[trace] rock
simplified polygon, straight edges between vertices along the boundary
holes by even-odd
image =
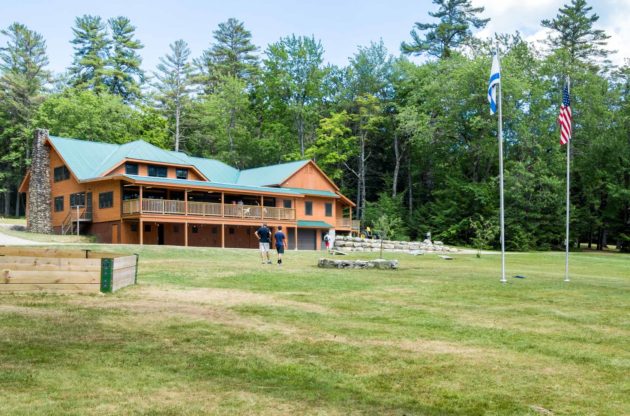
[[[320,258],[318,261],[318,267],[323,268],[340,268],[344,269],[347,268],[368,269],[372,268],[383,269],[398,269],[398,260],[386,260],[382,259],[370,260],[337,260],[326,258]]]
[[[394,245],[393,244],[385,243],[383,245],[384,250],[385,249],[393,249],[394,247]]]
[[[415,256],[420,255],[424,255],[424,251],[420,250],[413,250],[408,253]]]

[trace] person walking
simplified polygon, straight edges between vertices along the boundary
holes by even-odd
[[[264,222],[261,227],[255,232],[255,236],[259,239],[259,247],[261,255],[262,263],[263,264],[267,263],[268,264],[272,263],[270,259],[269,252],[270,247],[271,231]]]
[[[277,262],[278,265],[282,265],[282,256],[284,252],[286,237],[282,230],[282,226],[278,226],[278,230],[274,235],[275,244],[277,252],[278,257]]]

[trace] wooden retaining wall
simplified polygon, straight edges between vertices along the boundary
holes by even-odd
[[[93,252],[89,250],[66,250],[0,246],[0,292],[42,291],[47,292],[111,292],[136,283],[138,255],[118,256],[112,253]]]

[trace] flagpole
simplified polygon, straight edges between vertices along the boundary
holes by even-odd
[[[571,144],[572,139],[570,137],[567,141],[566,176],[566,229],[565,252],[565,277],[564,282],[570,282],[569,273],[569,243],[570,221],[570,166]],[[570,79],[568,75],[566,79],[567,85],[567,89],[570,94]]]
[[[503,165],[503,143],[502,120],[502,82],[498,82],[498,130],[499,152],[500,185],[500,229],[501,235],[500,239],[501,243],[501,263],[502,267],[501,274],[501,283],[506,283],[505,268],[505,238],[504,215],[504,188]],[[496,49],[497,59],[499,58],[498,44]]]

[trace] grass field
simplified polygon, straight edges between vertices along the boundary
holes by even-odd
[[[57,243],[61,244],[74,243],[92,243],[96,240],[94,236],[88,235],[71,235],[49,234],[40,234],[17,230],[13,229],[9,226],[0,226],[0,232],[10,236],[17,237],[35,242]],[[0,224],[24,225],[26,224],[25,220],[15,219],[5,219],[0,220]]]
[[[324,271],[313,266],[320,254],[310,252],[288,253],[285,266],[261,265],[255,251],[150,247],[109,247],[105,249],[140,253],[139,285],[108,295],[0,295],[0,413],[15,415],[37,414],[90,415],[133,414],[170,415],[190,414],[335,415],[538,415],[630,415],[630,255],[582,253],[571,256],[572,283],[563,284],[564,260],[562,253],[509,254],[508,272],[528,277],[499,284],[499,255],[460,255],[450,262],[431,255],[416,257],[400,254],[400,271]]]

